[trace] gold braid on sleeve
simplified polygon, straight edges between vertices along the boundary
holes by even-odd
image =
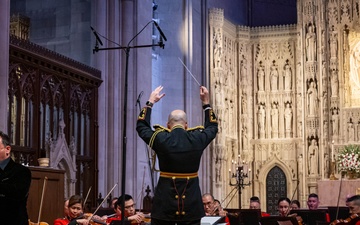
[[[165,131],[169,132],[170,130],[162,126],[158,125],[154,125],[155,131],[151,137],[149,143],[149,148],[152,149],[154,142],[155,139],[158,133]],[[159,172],[160,170],[155,168],[156,158],[156,153],[154,150],[151,155],[152,164],[151,166],[153,171]]]

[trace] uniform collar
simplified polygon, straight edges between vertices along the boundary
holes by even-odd
[[[11,159],[10,157],[2,161],[0,161],[0,167],[3,171],[5,168],[8,164]]]
[[[174,126],[170,129],[173,130],[177,128],[185,129],[184,128],[182,125],[178,124]]]

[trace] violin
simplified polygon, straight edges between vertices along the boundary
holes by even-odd
[[[335,220],[328,225],[338,225],[347,224],[345,225],[356,224],[360,219],[360,215],[356,213],[354,214],[353,214],[349,217],[345,219],[339,219]]]
[[[295,217],[298,223],[298,225],[303,225],[303,220],[301,216],[299,216],[295,213],[288,215],[288,217]]]
[[[28,221],[28,225],[50,225],[46,222],[38,222],[40,223],[31,222],[29,219]]]
[[[151,215],[149,214],[143,214],[143,218],[142,218],[141,222],[135,221],[137,220],[133,220],[132,219],[131,224],[138,224],[142,225],[145,224],[150,224],[151,222]]]
[[[93,214],[91,213],[85,213],[82,215],[83,216],[77,219],[83,218],[85,219],[89,219],[89,224],[94,225],[107,225],[107,223],[103,221],[96,219],[92,218],[93,216]]]

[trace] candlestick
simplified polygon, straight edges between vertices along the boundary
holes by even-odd
[[[331,158],[332,162],[335,162],[334,157],[334,140],[332,141],[331,154]]]
[[[231,179],[232,178],[231,169],[229,169],[229,179]]]

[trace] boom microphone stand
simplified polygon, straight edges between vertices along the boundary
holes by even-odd
[[[102,44],[95,30],[93,30],[96,38],[96,44],[93,50],[94,53],[99,51],[106,50],[116,50],[121,49],[125,50],[126,58],[125,72],[124,89],[124,99],[123,130],[123,146],[122,169],[122,186],[121,184],[123,198],[121,200],[121,212],[122,224],[125,224],[124,216],[125,212],[124,213],[125,207],[125,190],[126,158],[126,149],[127,139],[126,135],[127,121],[127,106],[128,84],[128,71],[129,57],[130,49],[139,48],[143,48],[159,46],[159,47],[164,49],[164,45],[163,40],[168,41],[158,25],[155,21],[150,21],[129,41],[126,47],[121,46],[117,47],[99,48],[98,43]],[[160,34],[160,41],[156,44],[142,45],[134,46],[130,46],[131,42],[151,23],[154,23]]]

